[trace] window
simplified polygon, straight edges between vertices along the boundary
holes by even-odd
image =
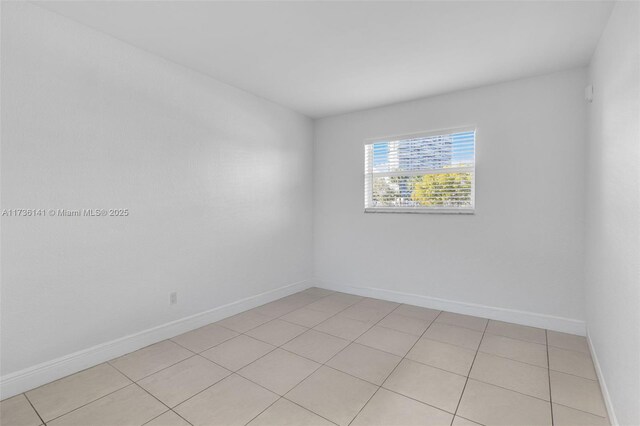
[[[461,129],[459,130],[391,138],[365,142],[365,212],[405,212],[474,213],[475,129]]]

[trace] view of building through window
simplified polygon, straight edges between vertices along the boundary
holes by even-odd
[[[474,205],[475,133],[475,129],[438,135],[432,135],[385,141],[378,141],[365,145],[365,208],[372,211],[379,210],[472,210]]]

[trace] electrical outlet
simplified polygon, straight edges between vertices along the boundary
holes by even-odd
[[[178,301],[177,298],[177,292],[171,292],[170,295],[170,305],[176,305]]]

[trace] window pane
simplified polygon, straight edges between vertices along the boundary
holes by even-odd
[[[460,172],[458,173],[447,173],[427,174],[415,176],[387,176],[379,177],[374,175],[372,189],[372,207],[431,207],[454,208],[468,208],[472,206],[472,186],[473,172]]]
[[[412,210],[421,211],[438,210],[449,211],[453,210],[474,211],[475,130],[443,134],[382,141],[365,145],[365,208],[383,208],[389,210],[397,209],[401,211]]]
[[[383,173],[403,171],[411,171],[428,170],[468,166],[472,165],[474,160],[474,131],[457,133],[384,142],[372,143],[372,173]]]

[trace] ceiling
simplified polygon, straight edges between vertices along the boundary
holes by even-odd
[[[612,8],[612,2],[585,1],[489,2],[280,2],[102,1],[68,2],[46,1],[37,4],[138,47],[315,118],[551,72],[588,64]]]

